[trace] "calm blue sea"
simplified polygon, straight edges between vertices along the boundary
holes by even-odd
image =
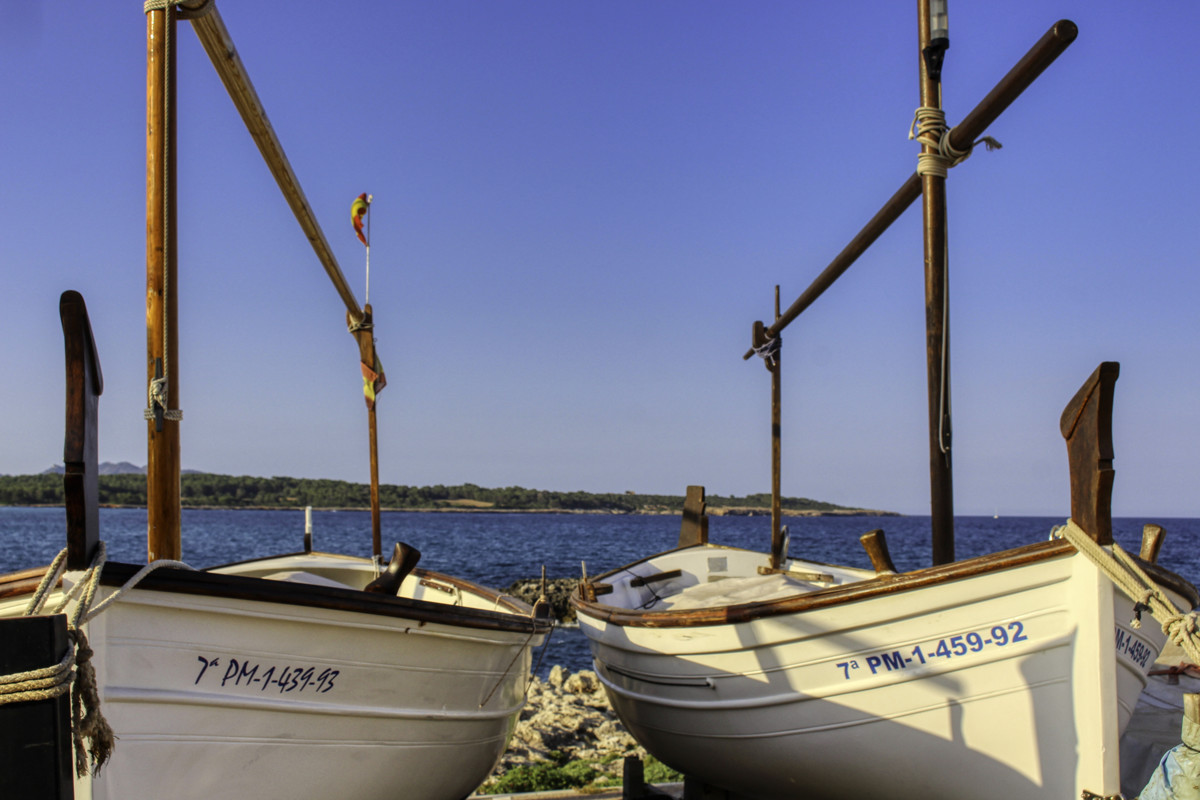
[[[382,518],[385,552],[396,539],[419,548],[422,566],[500,589],[519,579],[537,577],[544,564],[549,578],[580,576],[582,561],[592,575],[673,546],[678,538],[679,516],[388,512]],[[196,568],[303,549],[304,513],[301,509],[282,511],[246,510],[183,510],[183,555]],[[827,562],[870,567],[857,537],[872,528],[884,528],[894,560],[901,571],[930,564],[930,518],[922,516],[788,518],[792,555]],[[0,573],[47,564],[65,544],[65,511],[60,508],[0,507]],[[956,519],[956,556],[966,558],[1042,540],[1064,519],[1033,517],[960,517]],[[1157,522],[1168,531],[1159,563],[1200,584],[1200,519],[1114,519],[1114,537],[1126,550],[1138,551],[1143,522]],[[366,556],[370,555],[370,513],[353,511],[313,511],[315,549]],[[145,509],[101,509],[100,525],[111,559],[136,563],[145,562]],[[710,540],[721,544],[762,549],[769,540],[769,517],[711,517]],[[544,675],[556,663],[574,671],[591,667],[585,640],[577,629],[565,628],[552,634],[538,671]]]

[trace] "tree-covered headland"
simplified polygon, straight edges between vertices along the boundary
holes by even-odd
[[[487,488],[468,483],[456,486],[424,486],[380,485],[380,505],[388,510],[537,511],[618,513],[678,513],[682,508],[684,496],[619,493],[560,492],[519,487]],[[186,473],[181,476],[181,500],[183,507],[256,508],[291,508],[302,507],[352,509],[370,507],[369,485],[335,480],[221,475],[206,473]],[[57,474],[0,476],[0,505],[61,505],[63,501],[63,477]],[[99,476],[99,502],[105,506],[146,506],[146,477],[137,473]],[[771,507],[769,494],[724,497],[709,494],[706,502],[713,513],[760,513]],[[784,509],[793,513],[873,513],[804,498],[783,498]]]

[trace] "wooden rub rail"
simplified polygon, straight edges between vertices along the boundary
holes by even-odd
[[[975,140],[1078,36],[1078,27],[1070,20],[1059,20],[1047,32],[972,111],[951,131],[950,142],[957,150],[967,150]],[[767,340],[776,336],[841,276],[870,246],[921,194],[921,181],[915,171],[873,217],[780,317],[765,332]],[[742,357],[749,360],[754,351],[750,348]]]

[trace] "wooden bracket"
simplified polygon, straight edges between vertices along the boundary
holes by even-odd
[[[1071,517],[1098,545],[1112,544],[1111,498],[1115,472],[1113,468],[1112,421],[1114,389],[1119,373],[1119,363],[1103,362],[1095,370],[1064,409],[1060,422],[1060,430],[1067,444],[1071,491]]]
[[[1165,536],[1165,530],[1157,524],[1148,523],[1144,525],[1139,557],[1149,563],[1157,563]]]
[[[99,541],[98,460],[97,430],[98,426],[98,402],[103,390],[103,380],[90,322],[83,298],[78,292],[68,290],[60,297],[60,315],[64,337],[66,372],[66,410],[64,448],[64,500],[66,508],[68,549],[67,568],[74,570],[86,569],[90,564]]]
[[[878,575],[895,574],[897,571],[890,555],[883,530],[876,529],[864,534],[860,537],[860,541],[866,551],[874,569]]]

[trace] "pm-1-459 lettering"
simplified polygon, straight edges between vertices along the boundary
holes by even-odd
[[[303,692],[326,693],[332,690],[341,671],[327,667],[319,671],[316,667],[266,665],[245,659],[227,658],[223,665],[220,656],[209,659],[198,656],[201,666],[194,682],[197,686],[207,674],[209,682],[219,681],[220,687],[225,688],[241,686],[257,688],[260,692],[275,691],[280,693]]]
[[[975,631],[914,646],[909,651],[895,650],[868,655],[860,661],[855,659],[837,663],[836,667],[842,670],[844,679],[850,680],[855,670],[866,668],[873,674],[906,669],[913,666],[918,666],[941,659],[949,659],[1029,640],[1021,621],[1015,621],[996,625],[987,630]]]

